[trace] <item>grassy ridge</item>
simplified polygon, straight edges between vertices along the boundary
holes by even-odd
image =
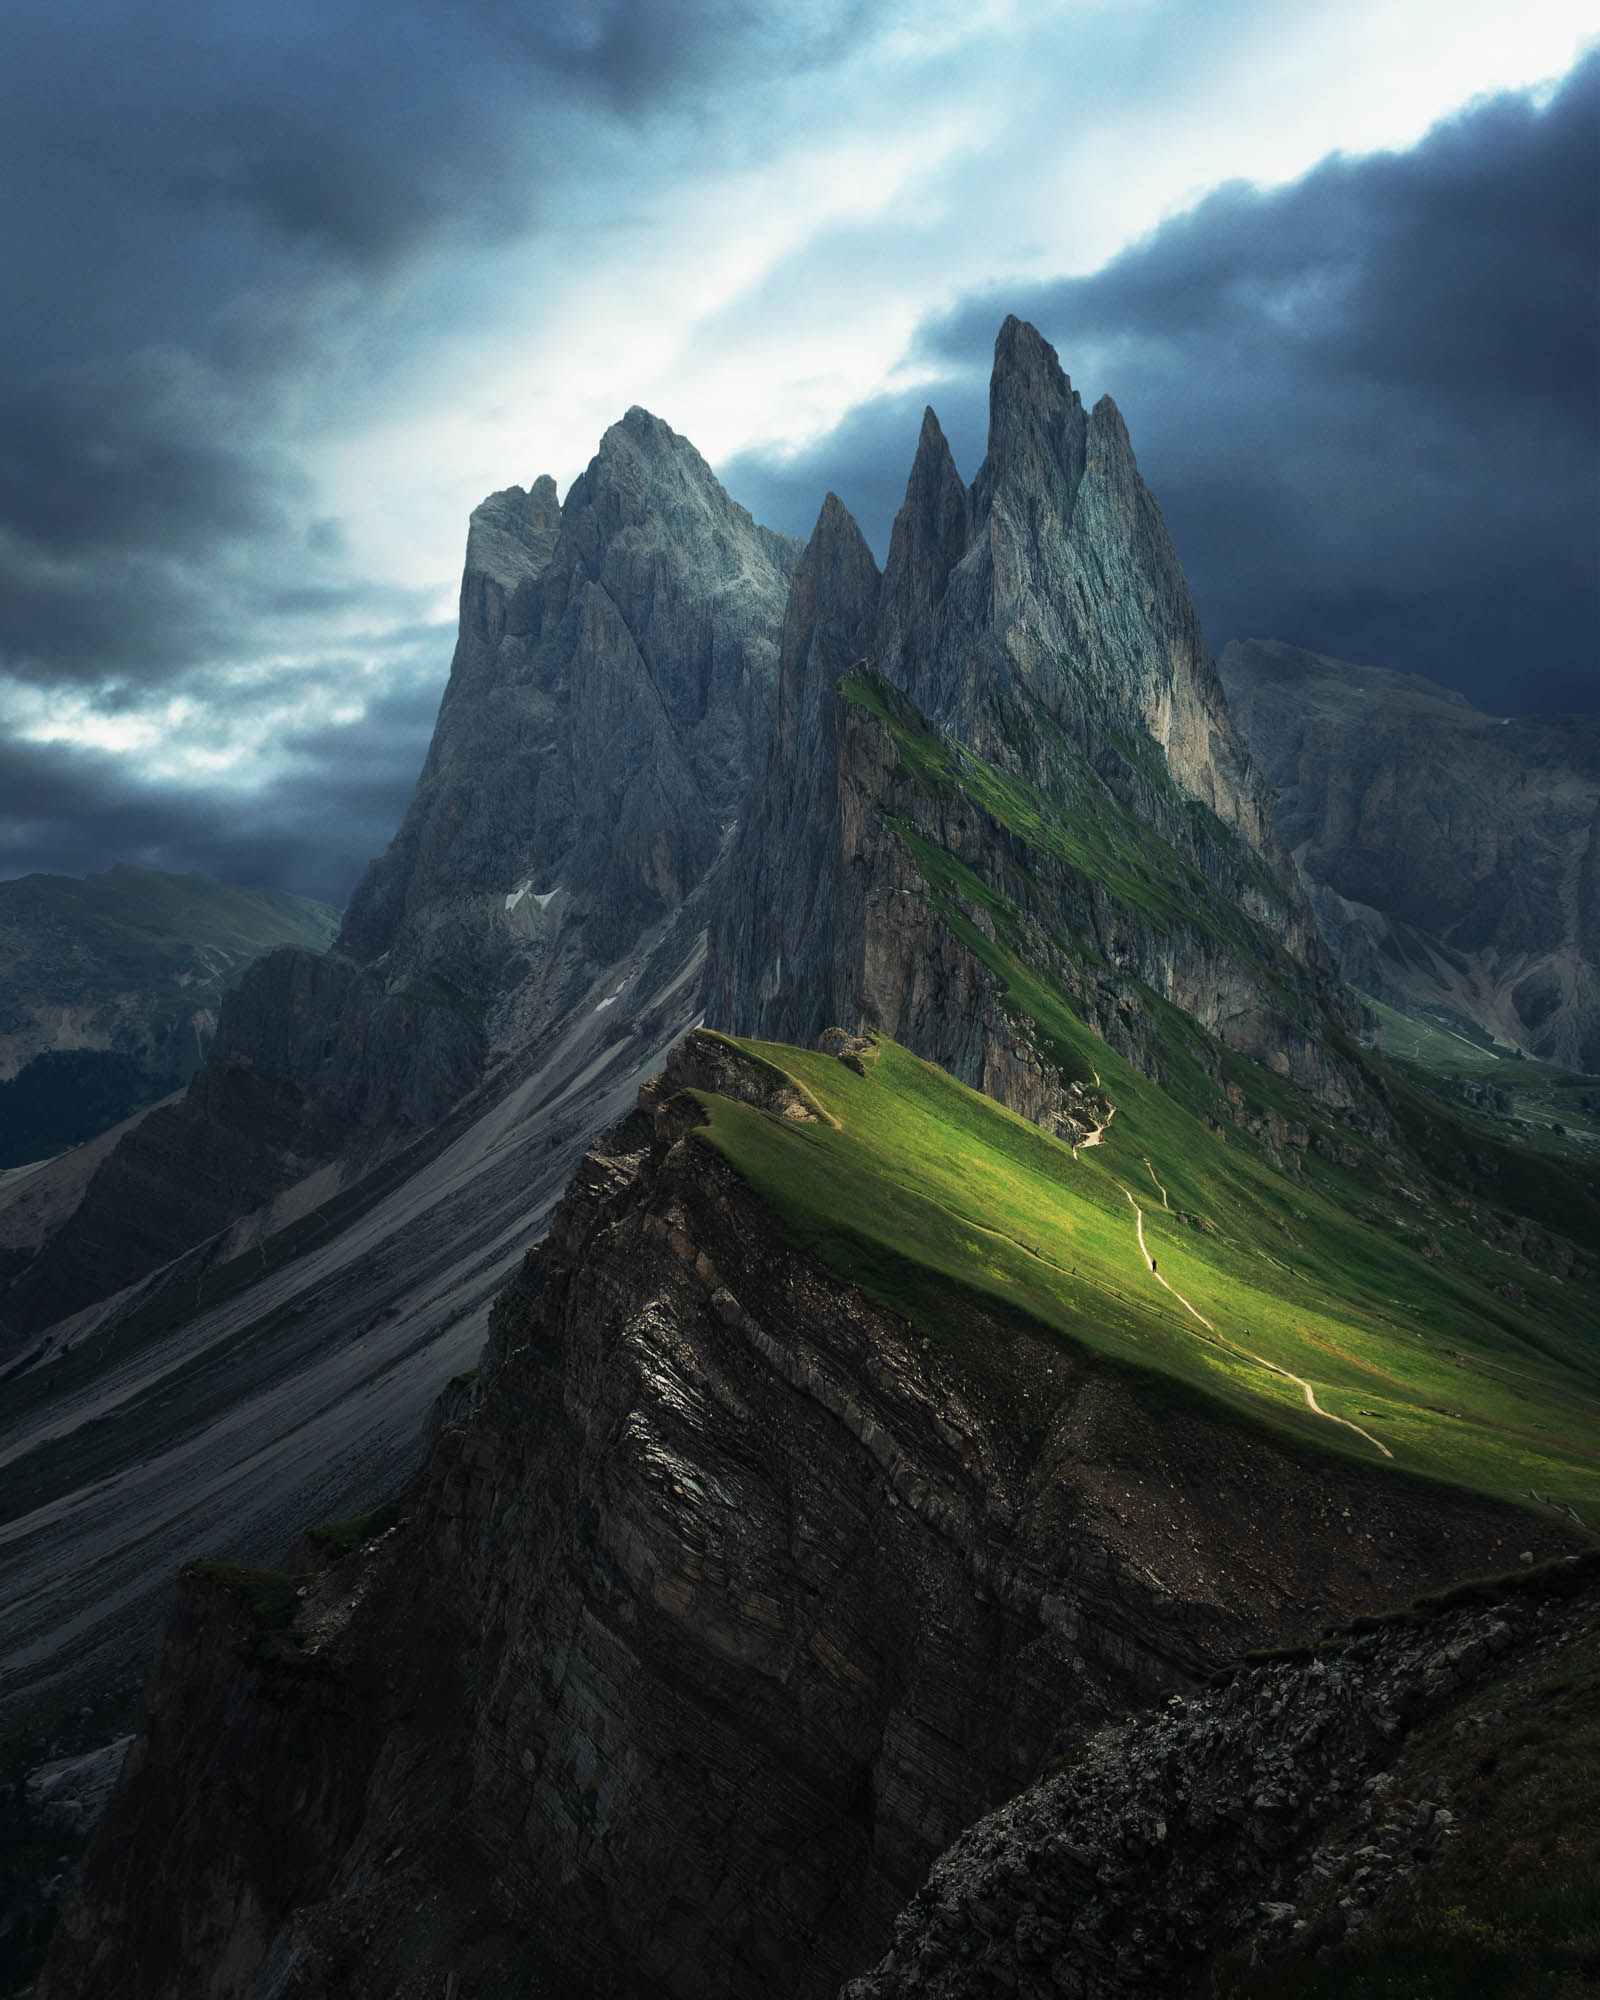
[[[747,1105],[707,1096],[705,1137],[776,1207],[796,1239],[886,1303],[960,1345],[966,1293],[1075,1347],[1168,1376],[1333,1451],[1382,1464],[1367,1441],[1310,1413],[1298,1385],[1246,1358],[1242,1348],[1312,1383],[1322,1408],[1360,1424],[1390,1447],[1396,1468],[1511,1497],[1537,1491],[1600,1526],[1600,1371],[1593,1329],[1548,1324],[1497,1299],[1485,1305],[1480,1274],[1435,1267],[1313,1186],[1292,1185],[1226,1134],[1209,1132],[1099,1043],[1099,1075],[1117,1111],[1098,1147],[1073,1149],[888,1042],[878,1042],[860,1074],[819,1053],[748,1045],[811,1092],[838,1127],[783,1122]],[[1145,1239],[1164,1276],[1213,1324],[1210,1332],[1154,1281],[1138,1252],[1133,1194],[1143,1212]],[[1004,1354],[964,1355],[1004,1385]]]

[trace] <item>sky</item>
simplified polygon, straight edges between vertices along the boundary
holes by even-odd
[[[762,0],[9,0],[0,31],[0,876],[136,862],[344,901],[405,810],[448,670],[467,513],[486,493],[551,472],[563,491],[625,408],[640,402],[693,441],[758,519],[803,535],[832,487],[883,555],[927,402],[936,408],[967,479],[978,470],[992,340],[1008,311],[1039,324],[1087,401],[1111,393],[1171,529],[1211,642],[1266,636],[1444,682],[1492,713],[1600,708],[1600,0],[936,0],[762,5]]]

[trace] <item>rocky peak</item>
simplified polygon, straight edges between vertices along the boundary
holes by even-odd
[[[506,954],[562,964],[562,995],[689,896],[719,852],[723,833],[767,759],[776,690],[777,642],[796,544],[762,529],[725,492],[698,451],[661,420],[637,406],[610,428],[556,515],[552,486],[494,496],[474,519],[475,544],[507,579],[520,566],[513,594],[469,571],[460,637],[434,741],[413,803],[390,851],[368,872],[347,917],[346,942],[365,959],[398,949],[420,969],[449,960],[448,978],[467,989],[501,987]],[[556,932],[571,932],[565,954],[555,949]]]
[[[1051,1123],[1060,1115],[1060,1082],[1017,1046],[998,985],[936,916],[937,894],[899,835],[907,827],[967,868],[1020,849],[1026,829],[994,820],[995,789],[962,790],[972,752],[998,777],[1025,779],[1069,817],[1132,814],[1159,873],[1201,872],[1209,888],[1180,898],[1185,910],[1212,909],[1206,921],[1152,923],[1149,908],[1032,853],[1025,888],[989,881],[1004,899],[1029,901],[1035,925],[1052,897],[1064,938],[1097,934],[1105,961],[1130,970],[1238,1047],[1287,1067],[1311,1087],[1346,1091],[1258,979],[1258,954],[1287,950],[1279,986],[1309,994],[1326,969],[1293,864],[1272,830],[1266,781],[1234,740],[1220,686],[1159,510],[1141,481],[1119,411],[1105,398],[1090,415],[1037,330],[1010,319],[997,340],[988,456],[969,494],[935,416],[927,411],[866,644],[870,563],[842,508],[831,498],[796,578],[787,616],[777,752],[768,784],[740,839],[734,911],[712,936],[711,1017],[739,1031],[806,1042],[829,1020],[865,1021],[1025,1113]],[[835,693],[839,675],[860,660],[912,699],[903,723],[947,771],[943,789],[923,797],[885,722]],[[1239,908],[1265,929],[1246,950],[1223,944]]]
[[[835,493],[827,493],[814,532],[794,575],[785,614],[780,665],[780,762],[795,730],[803,726],[802,714],[816,690],[828,690],[844,667],[864,654],[871,644],[880,590],[880,576],[874,558],[856,522]]]
[[[836,828],[838,805],[836,682],[870,648],[881,593],[878,569],[859,527],[835,494],[829,493],[793,579],[785,616],[780,662],[779,725],[772,763],[753,809],[743,824],[730,865],[729,891],[715,928],[711,954],[714,1009],[722,1019],[748,1014],[750,1032],[775,1035],[792,1032],[798,1020],[812,1033],[826,1021],[837,949],[835,914]]]
[[[951,571],[966,553],[971,534],[971,501],[932,407],[925,411],[904,501],[893,526],[877,636],[877,661],[882,670],[899,679],[906,654],[916,655],[925,645],[931,620],[944,597]]]
[[[521,583],[541,573],[554,550],[561,520],[554,479],[543,474],[528,492],[516,485],[487,497],[470,516],[465,565],[465,576],[486,575],[509,594]]]
[[[728,495],[703,457],[689,441],[644,408],[635,406],[607,430],[591,463],[570,488],[562,515],[568,540],[592,576],[611,587],[617,576],[617,565],[608,561],[613,542],[631,532],[655,535],[663,525],[680,541],[713,560],[712,582],[734,562],[738,545],[751,535],[777,545],[784,539],[757,528],[748,512]]]
[[[998,613],[1034,581],[1021,559],[1023,548],[1037,556],[1068,528],[1085,464],[1087,421],[1082,404],[1051,347],[1033,327],[1010,316],[997,337],[991,382],[988,449],[972,491],[977,522],[988,529],[995,568],[995,609]]]

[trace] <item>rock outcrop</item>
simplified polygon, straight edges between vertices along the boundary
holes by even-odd
[[[1578,1677],[1591,1676],[1600,1607],[1593,1567],[1564,1569],[1482,1603],[1347,1635],[1304,1657],[1242,1669],[1217,1686],[1095,1735],[1072,1763],[973,1827],[939,1862],[897,1922],[893,1950],[874,1971],[847,1984],[840,2000],[973,2000],[1002,1993],[1024,2000],[1132,2000],[1132,1995],[1209,1993],[1218,1956],[1268,1970],[1371,1925],[1393,1892],[1425,1875],[1472,1831],[1435,1747],[1398,1786],[1393,1773],[1411,1738],[1455,1708],[1457,1738],[1504,1722],[1505,1680],[1515,1668],[1559,1648]]]
[[[0,1294],[0,1323],[21,1339],[124,1287],[330,1164],[348,1182],[412,1144],[470,1097],[509,1090],[551,1039],[589,1009],[608,1008],[613,1040],[637,1026],[635,999],[694,972],[728,832],[767,763],[773,731],[780,626],[798,544],[759,527],[726,495],[696,451],[657,419],[636,408],[611,430],[559,509],[550,479],[491,496],[471,519],[455,661],[417,793],[392,845],[362,880],[334,952],[279,952],[255,965],[229,1000],[207,1063],[182,1101],[143,1120],[95,1170],[79,1205]]]
[[[201,1567],[186,1571],[129,1761],[50,1958],[42,1996],[419,1996],[445,1989],[509,1996],[538,1973],[564,1994],[722,1996],[826,1994],[885,1948],[893,1915],[941,1848],[1109,1714],[1192,1686],[1243,1645],[1299,1640],[1375,1599],[1394,1604],[1465,1566],[1502,1567],[1528,1530],[1505,1509],[1379,1479],[1199,1411],[1145,1403],[1134,1385],[1040,1343],[1027,1359],[1046,1420],[1030,1440],[952,1358],[793,1246],[744,1183],[698,1135],[709,1090],[803,1121],[816,1111],[775,1072],[704,1032],[683,1043],[634,1116],[591,1148],[522,1280],[498,1302],[473,1414],[440,1433],[393,1526],[362,1551],[310,1577]]]
[[[1439,1009],[1473,1023],[1503,1045],[1580,1070],[1600,1072],[1600,718],[1592,716],[1489,717],[1450,691],[1416,677],[1343,662],[1277,642],[1256,640],[1228,645],[1219,665],[1237,724],[1278,791],[1278,829],[1296,857],[1323,929],[1347,979],[1374,996],[1407,1010]]]
[[[1066,1085],[1006,1002],[1006,980],[962,935],[935,878],[947,856],[1017,916],[1033,971],[1071,986],[1097,1024],[1131,1054],[1151,1040],[1125,1031],[1140,988],[1344,1110],[1362,1094],[1358,1079],[1326,1051],[1328,1026],[1352,1021],[1290,859],[1272,825],[1268,783],[1239,742],[1159,510],[1138,475],[1120,417],[1108,400],[1086,413],[1049,347],[1032,328],[1009,319],[996,342],[988,454],[970,490],[963,487],[932,410],[927,413],[882,579],[841,503],[829,496],[789,599],[775,758],[757,810],[742,826],[730,872],[735,892],[712,938],[711,1018],[735,1030],[805,1044],[831,1020],[880,1030],[1056,1130],[1068,1129]]]
[[[1313,936],[1298,888],[1274,831],[1267,782],[1234,733],[1223,692],[1159,506],[1140,478],[1121,416],[1108,396],[1086,412],[1051,348],[1031,326],[1010,317],[995,342],[987,455],[962,505],[947,447],[929,412],[882,585],[885,613],[874,663],[938,725],[997,766],[1048,786],[1060,751],[1043,719],[1077,747],[1116,794],[1245,906],[1270,914],[1291,949],[1305,950]],[[1246,875],[1210,831],[1217,820],[1265,864]],[[1199,820],[1184,807],[1194,800],[1209,809]]]
[[[761,528],[724,492],[692,445],[638,407],[610,429],[558,513],[551,482],[495,496],[474,514],[457,653],[418,790],[390,850],[369,869],[347,912],[342,946],[364,964],[382,962],[387,974],[432,972],[484,997],[494,1040],[535,1032],[654,923],[681,906],[712,865],[769,759],[778,670],[778,638],[798,544]]]

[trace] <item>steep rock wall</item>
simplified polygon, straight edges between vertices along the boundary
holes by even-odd
[[[567,1993],[685,1996],[823,1995],[884,1948],[893,1912],[954,1834],[1105,1715],[1185,1686],[1244,1644],[1289,1641],[1370,1602],[1391,1603],[1494,1557],[1526,1529],[1496,1509],[1368,1476],[1195,1411],[1180,1414],[1015,1328],[991,1328],[1028,1384],[1026,1423],[936,1348],[793,1247],[739,1179],[697,1137],[700,1089],[733,1092],[785,1117],[809,1116],[804,1100],[716,1038],[698,1034],[582,1164],[545,1245],[497,1308],[476,1411],[440,1434],[398,1528],[290,1592],[285,1616],[250,1627],[222,1602],[256,1586],[190,1572],[130,1762],[51,1958],[44,1997],[422,1996],[457,1973],[475,1994],[509,1994],[538,1965]]]
[[[540,1046],[581,1014],[603,1007],[617,1039],[636,1027],[636,997],[662,989],[675,969],[694,979],[729,830],[765,766],[772,736],[780,626],[798,544],[761,528],[724,492],[691,444],[637,408],[614,426],[560,508],[550,478],[491,496],[471,517],[455,658],[426,763],[401,829],[357,888],[335,953],[277,954],[254,965],[229,1001],[207,1063],[182,1101],[147,1118],[96,1171],[75,1213],[0,1298],[0,1325],[27,1335],[143,1276],[333,1161],[351,1177],[407,1146],[478,1087],[508,1089]]]
[[[1225,1043],[1347,1110],[1365,1095],[1358,1077],[1326,1049],[1328,1027],[1354,1023],[1287,851],[1273,828],[1268,783],[1231,728],[1225,698],[1157,506],[1140,480],[1120,417],[1108,402],[1086,413],[1049,347],[1032,328],[1008,319],[995,346],[988,453],[971,489],[963,488],[936,418],[928,410],[881,580],[853,521],[830,495],[796,578],[785,623],[777,745],[757,810],[742,825],[729,870],[734,893],[711,939],[708,1017],[733,1030],[808,1044],[830,1021],[874,1026],[1056,1130],[1083,1115],[1000,1003],[1001,983],[956,937],[902,833],[908,828],[982,876],[1022,918],[1043,950],[1037,970],[1072,989],[1083,1012],[1134,1060],[1151,1060],[1125,1026],[1137,985],[1172,1003]],[[911,727],[938,740],[936,779],[913,783],[884,724],[838,688],[857,667],[909,694]],[[1073,818],[1125,815],[1137,847],[1128,868],[1067,867],[1035,823],[1042,812],[1073,840]],[[1021,815],[1033,836],[985,809],[983,782],[964,773],[963,752],[1034,790]],[[1157,911],[1143,894],[1151,866],[1182,888]]]
[[[1380,999],[1461,1014],[1503,1043],[1581,1070],[1600,1070],[1600,720],[1593,716],[1488,717],[1454,693],[1417,678],[1340,661],[1276,642],[1230,643],[1219,663],[1236,717],[1278,790],[1278,828],[1296,856],[1326,934],[1347,977]]]

